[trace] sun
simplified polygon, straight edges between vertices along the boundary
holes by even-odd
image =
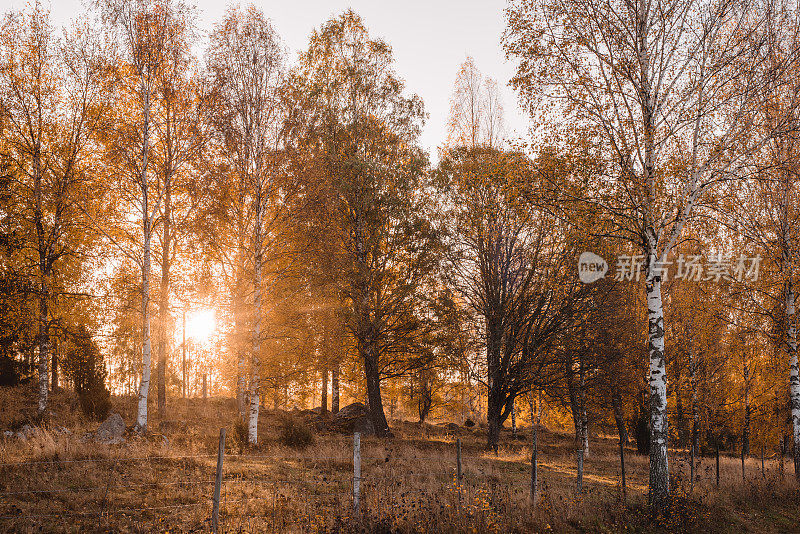
[[[211,309],[202,309],[190,312],[186,318],[186,336],[192,338],[195,342],[202,343],[206,343],[214,333],[216,326],[215,310]]]

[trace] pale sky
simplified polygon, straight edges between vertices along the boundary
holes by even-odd
[[[518,107],[516,94],[506,85],[514,70],[513,63],[505,61],[500,39],[505,26],[504,10],[507,0],[393,0],[264,0],[254,2],[271,21],[290,51],[290,58],[294,61],[299,50],[307,48],[310,31],[351,6],[363,19],[372,36],[382,38],[392,46],[397,74],[406,81],[406,91],[420,95],[424,101],[429,117],[421,137],[421,145],[429,150],[434,161],[438,159],[436,149],[445,140],[450,98],[459,66],[468,55],[472,56],[478,69],[485,75],[495,78],[502,89],[508,138],[527,138],[529,123],[527,116]],[[186,0],[198,7],[198,27],[204,34],[221,18],[229,2],[208,0]],[[81,0],[50,0],[51,17],[54,25],[65,25],[84,10]],[[29,0],[0,0],[1,11],[24,8]]]

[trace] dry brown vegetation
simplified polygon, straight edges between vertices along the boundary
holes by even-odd
[[[702,458],[693,494],[688,494],[688,466],[683,452],[672,451],[675,495],[670,516],[653,519],[646,513],[647,458],[628,452],[629,488],[627,505],[621,501],[615,440],[596,436],[586,466],[583,496],[575,497],[573,439],[566,433],[540,431],[540,499],[533,509],[529,503],[530,451],[527,439],[513,440],[505,430],[499,454],[485,452],[485,428],[451,430],[441,425],[393,421],[394,439],[363,438],[362,507],[359,517],[352,512],[352,437],[315,430],[313,442],[301,450],[281,444],[279,428],[287,414],[267,411],[260,423],[263,440],[258,449],[245,449],[242,432],[234,426],[235,408],[233,400],[172,400],[169,421],[155,423],[148,438],[129,437],[123,445],[100,445],[81,438],[98,424],[82,420],[68,393],[58,393],[65,398],[52,404],[56,409],[28,441],[6,436],[0,447],[0,531],[62,531],[185,532],[210,530],[211,502],[219,428],[228,427],[221,518],[225,532],[573,532],[741,532],[787,532],[800,530],[800,493],[788,472],[782,480],[776,460],[768,459],[762,476],[759,459],[748,459],[746,482],[742,482],[740,460],[722,456],[720,488],[715,487],[714,458]],[[29,413],[35,413],[35,397],[30,390],[0,388],[0,420],[3,430],[21,427]],[[135,412],[135,398],[114,398],[114,408],[132,425]],[[455,479],[455,438],[463,441],[464,479],[460,486]]]

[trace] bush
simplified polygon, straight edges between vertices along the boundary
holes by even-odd
[[[22,365],[6,354],[2,354],[0,357],[0,386],[15,386],[19,384],[22,374]]]
[[[281,427],[280,440],[282,444],[294,448],[302,449],[313,443],[314,439],[311,429],[302,421],[293,417],[285,417],[281,422]]]
[[[105,384],[107,373],[104,363],[103,356],[87,328],[83,326],[70,337],[62,364],[63,369],[67,377],[72,381],[83,412],[86,416],[99,420],[105,419],[109,414],[111,407],[110,393]]]
[[[248,445],[248,429],[247,425],[241,416],[236,416],[232,425],[232,439],[231,446],[236,448],[240,452],[244,451]]]

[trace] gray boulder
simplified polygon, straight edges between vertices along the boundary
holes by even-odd
[[[15,436],[19,439],[23,441],[27,441],[27,439],[31,438],[36,433],[36,429],[30,425],[25,424],[20,431],[16,432]]]
[[[373,424],[369,417],[369,413],[367,408],[364,404],[356,402],[341,409],[331,417],[331,423],[341,432],[347,433],[360,432],[363,436],[375,435],[375,429]]]
[[[333,417],[334,420],[348,420],[357,417],[363,416],[367,416],[369,412],[367,408],[363,403],[356,402],[344,407],[340,409]]]
[[[125,426],[124,421],[120,415],[116,413],[112,413],[98,428],[94,434],[95,441],[107,444],[115,444],[125,442],[123,435],[125,431]]]

